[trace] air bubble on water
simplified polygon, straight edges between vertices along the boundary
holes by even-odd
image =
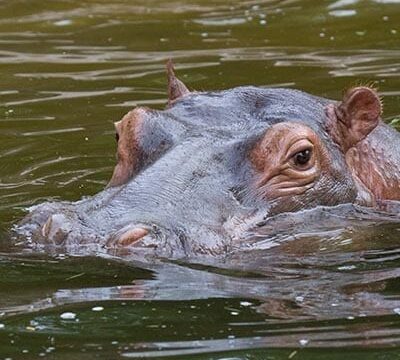
[[[389,17],[388,16],[384,16],[382,17],[383,21],[388,21],[389,19]]]
[[[349,320],[353,320],[356,318],[353,316],[348,316],[347,319]]]
[[[267,23],[267,21],[265,20],[261,20],[259,21],[260,25],[266,25]]]
[[[341,8],[346,6],[353,5],[358,2],[360,1],[358,0],[339,0],[329,5],[328,8],[331,9]]]
[[[241,301],[240,304],[242,306],[247,307],[253,305],[251,302],[245,301]]]
[[[392,34],[397,34],[397,30],[393,29],[391,31]]]
[[[299,342],[301,346],[304,346],[308,344],[309,342],[309,340],[305,339],[300,339]]]
[[[59,26],[64,26],[71,25],[72,23],[72,21],[68,19],[65,19],[61,20],[54,22],[54,25]]]
[[[104,309],[104,307],[100,306],[96,306],[92,308],[92,311],[97,312],[103,311]]]
[[[325,37],[325,33],[322,32],[318,35],[322,38]]]
[[[357,14],[356,10],[352,10],[350,9],[348,10],[337,10],[331,11],[330,10],[329,15],[336,17],[346,17],[353,16]]]
[[[5,327],[5,325],[1,323],[0,324],[0,329],[4,329]]]
[[[339,266],[337,269],[341,271],[345,271],[352,270],[356,269],[356,266],[354,265],[345,265],[343,266]]]
[[[72,312],[65,312],[60,315],[60,317],[61,319],[66,320],[72,320],[76,319],[76,314]]]
[[[231,315],[235,316],[239,315],[239,312],[233,311],[231,311]]]

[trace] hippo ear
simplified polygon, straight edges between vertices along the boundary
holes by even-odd
[[[168,60],[166,67],[167,71],[168,87],[168,105],[170,105],[176,100],[190,93],[190,92],[186,86],[175,76],[174,67],[172,60]]]
[[[368,87],[355,87],[346,92],[341,103],[335,107],[335,112],[337,120],[337,125],[339,132],[336,134],[342,139],[337,139],[346,151],[353,146],[364,139],[379,123],[382,110],[382,107],[380,99],[376,91]]]

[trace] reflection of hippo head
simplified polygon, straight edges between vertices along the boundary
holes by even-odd
[[[243,232],[263,221],[266,217],[285,212],[292,212],[321,205],[332,206],[343,203],[359,203],[370,206],[378,200],[400,199],[399,146],[399,135],[380,121],[381,105],[376,92],[370,88],[360,87],[349,90],[340,103],[317,97],[296,90],[241,87],[225,91],[205,93],[190,92],[174,75],[172,64],[168,64],[169,105],[167,110],[161,111],[139,108],[133,110],[116,123],[117,153],[118,162],[107,189],[93,197],[76,203],[44,204],[32,211],[23,222],[35,239],[66,245],[96,242],[112,247],[126,246],[154,248],[160,251],[172,251],[217,253],[227,249],[231,240],[240,238]]]

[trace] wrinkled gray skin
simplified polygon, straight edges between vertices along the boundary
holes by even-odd
[[[324,206],[356,202],[357,190],[342,153],[325,130],[326,115],[325,106],[333,101],[313,96],[296,90],[284,89],[263,89],[252,87],[239,87],[227,91],[204,93],[192,93],[178,100],[169,109],[162,111],[147,110],[140,144],[149,157],[143,158],[139,173],[124,185],[108,188],[94,196],[74,203],[47,203],[34,207],[16,230],[30,239],[33,245],[50,243],[68,249],[87,244],[97,244],[101,247],[113,247],[114,240],[127,229],[139,226],[149,230],[149,234],[133,246],[138,250],[150,251],[156,255],[174,257],[196,254],[223,254],[230,251],[267,218],[279,213]],[[282,121],[293,121],[306,124],[320,136],[331,157],[332,174],[322,176],[312,188],[302,195],[269,203],[258,195],[254,188],[254,180],[257,175],[248,158],[249,151],[271,125]],[[44,238],[42,227],[51,214],[53,219],[48,236]]]

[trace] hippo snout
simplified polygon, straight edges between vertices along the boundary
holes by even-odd
[[[42,227],[41,233],[44,238],[48,238],[51,241],[56,245],[62,245],[66,240],[69,234],[72,232],[73,228],[72,224],[68,220],[65,215],[61,214],[55,214],[51,215]]]

